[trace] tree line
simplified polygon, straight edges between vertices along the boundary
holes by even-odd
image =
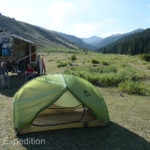
[[[150,53],[150,29],[148,29],[142,32],[138,33],[137,33],[124,37],[113,43],[105,47],[98,49],[96,50],[99,52],[105,53],[106,55],[106,53],[123,54],[128,54],[133,55],[145,53]]]

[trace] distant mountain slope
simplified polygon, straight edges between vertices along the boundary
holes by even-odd
[[[135,30],[131,32],[123,34],[118,34],[112,35],[101,40],[97,42],[98,41],[91,43],[91,44],[97,48],[100,48],[108,45],[118,40],[123,37],[136,33],[141,32],[144,30],[142,29],[139,29]]]
[[[81,39],[75,36],[62,33],[58,32],[56,32],[56,34],[64,38],[78,46],[86,49],[92,49],[90,50],[97,49],[95,47],[85,42]]]
[[[82,40],[89,44],[94,45],[92,43],[96,42],[100,42],[103,38],[96,36],[92,36],[88,38],[82,38]]]
[[[97,50],[98,52],[109,53],[126,54],[130,54],[132,55],[146,53],[150,53],[150,29],[146,29],[148,30],[144,30],[144,31],[139,33],[135,33],[131,35],[129,35],[120,39],[113,43],[105,47],[101,48]]]
[[[0,14],[0,30],[7,30],[13,33],[23,37],[31,40],[37,42],[46,47],[50,46],[55,48],[56,47],[64,48],[79,49],[79,47],[70,42],[64,38],[63,38],[54,32],[37,26],[26,23],[19,21],[15,20],[15,19],[4,16]]]

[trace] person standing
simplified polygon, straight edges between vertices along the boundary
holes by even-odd
[[[0,66],[0,77],[2,81],[2,86],[5,86],[9,88],[9,78],[8,71],[6,65],[5,61],[4,63],[3,61]]]

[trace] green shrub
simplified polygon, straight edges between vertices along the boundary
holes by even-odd
[[[131,68],[127,67],[122,69],[122,70],[117,71],[116,67],[112,66],[103,66],[91,67],[87,66],[89,67],[75,67],[72,69],[67,69],[65,73],[70,74],[72,74],[83,78],[91,82],[91,83],[101,85],[99,86],[114,87],[112,86],[118,87],[119,84],[126,81],[138,81],[144,79],[145,79],[149,76],[143,72],[139,72],[138,70]]]
[[[147,69],[150,70],[150,66],[147,66]]]
[[[143,54],[140,56],[142,60],[150,62],[150,54]]]
[[[53,59],[49,59],[48,62],[50,62],[55,61]]]
[[[56,66],[58,67],[61,68],[59,67],[64,67],[68,65],[70,62],[58,62],[60,63]]]
[[[94,59],[92,59],[92,64],[99,64],[99,61]]]
[[[97,73],[109,73],[113,72],[116,73],[117,71],[116,67],[112,66],[97,66],[95,67],[88,67],[88,71],[90,72]]]
[[[143,84],[138,82],[128,81],[127,81],[119,84],[119,89],[123,92],[129,94],[146,95],[150,94],[149,93],[148,88]]]
[[[110,64],[106,61],[102,61],[102,65],[106,65],[106,66]]]
[[[99,76],[96,74],[88,74],[84,71],[79,71],[81,72],[76,71],[72,71],[67,69],[67,70],[64,71],[65,74],[70,74],[83,78],[87,80],[93,84],[98,84],[99,80]]]
[[[62,61],[58,60],[57,59],[57,63],[60,63]]]
[[[120,64],[122,65],[120,66],[126,68],[124,67],[129,67],[131,66],[127,63],[123,64]]]
[[[94,74],[90,75],[92,74],[89,75],[85,74],[84,78],[90,82],[95,85],[99,84],[99,76],[96,74]]]
[[[118,86],[118,85],[121,81],[121,80],[118,76],[117,77],[115,73],[106,73],[108,74],[103,74],[99,76],[99,85],[102,86],[107,86],[105,87],[109,86],[108,87]]]
[[[71,56],[71,60],[73,61],[77,60],[77,58],[75,54]]]

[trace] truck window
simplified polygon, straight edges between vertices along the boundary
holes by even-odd
[[[9,38],[2,38],[2,43],[9,43]]]
[[[2,48],[2,56],[10,56],[10,49],[8,48]]]

